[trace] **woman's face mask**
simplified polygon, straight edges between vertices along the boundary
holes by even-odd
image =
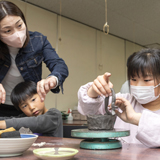
[[[6,16],[0,23],[0,39],[1,41],[9,46],[11,46],[15,48],[22,48],[26,39],[26,27],[22,19],[18,16]]]
[[[22,48],[26,39],[26,28],[25,30],[17,31],[13,34],[9,36],[5,37],[1,37],[1,41],[9,46],[16,48]]]

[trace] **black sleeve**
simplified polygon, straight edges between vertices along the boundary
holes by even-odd
[[[30,128],[30,130],[34,133],[41,133],[46,136],[52,136],[59,137],[63,137],[63,130],[62,117],[61,112],[54,108],[52,108],[44,114],[36,117],[32,117],[14,118],[5,120],[7,128],[12,127],[13,127],[17,130],[19,130],[21,127]]]

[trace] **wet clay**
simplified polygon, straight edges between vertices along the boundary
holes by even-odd
[[[116,99],[114,90],[111,87],[112,95],[112,99],[111,108],[112,108],[111,112],[109,111],[108,110],[108,105],[109,97],[106,97],[105,100],[105,109],[106,113],[103,115],[87,115],[87,119],[88,127],[89,130],[113,130],[115,121],[116,119],[115,111],[114,110],[118,107],[115,107],[115,103]]]

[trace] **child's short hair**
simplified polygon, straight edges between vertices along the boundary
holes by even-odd
[[[31,81],[25,81],[27,82],[22,82],[16,85],[14,89],[12,91],[11,96],[11,100],[14,106],[17,110],[21,110],[20,109],[19,107],[21,103],[26,101],[26,100],[30,98],[35,94],[37,94],[37,86],[35,82]]]
[[[144,78],[146,75],[147,74],[151,74],[153,77],[155,81],[156,79],[159,84],[160,72],[160,50],[158,49],[154,49],[148,48],[150,49],[143,49],[139,51],[134,53],[128,58],[127,64],[128,72],[127,70],[128,78],[129,79],[130,79],[135,76],[140,76],[141,73]]]

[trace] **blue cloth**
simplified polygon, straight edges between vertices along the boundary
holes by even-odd
[[[15,60],[17,66],[22,76],[25,81],[32,81],[36,82],[36,83],[42,79],[42,61],[44,61],[44,62],[52,74],[48,75],[48,76],[52,75],[57,77],[59,82],[58,86],[54,89],[50,90],[53,92],[58,94],[60,90],[59,87],[60,85],[63,94],[63,83],[65,79],[68,75],[68,68],[63,59],[59,58],[59,57],[47,39],[47,37],[38,32],[29,32],[30,37],[30,41],[29,42],[25,48],[21,48],[18,53]],[[0,59],[0,82],[2,82],[2,81],[9,69],[11,64],[11,59],[10,54],[5,54],[5,60]]]
[[[39,133],[32,133],[39,136],[43,136],[43,134]]]

